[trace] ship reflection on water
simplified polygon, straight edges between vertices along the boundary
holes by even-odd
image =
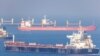
[[[100,56],[100,54],[55,54],[55,53],[34,53],[34,52],[6,52],[6,54],[8,54],[7,56],[10,56],[11,55],[11,56],[14,55],[14,56],[22,56],[23,55],[23,56]],[[5,56],[6,56],[6,55]]]
[[[57,54],[45,53],[32,53],[33,55],[40,56],[100,56],[100,54]],[[29,55],[27,56],[32,56],[30,55]]]

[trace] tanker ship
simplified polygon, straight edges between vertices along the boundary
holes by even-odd
[[[39,30],[52,31],[73,31],[80,30],[81,27],[81,30],[84,29],[84,31],[88,31],[95,30],[96,27],[93,25],[85,26],[81,26],[80,28],[81,22],[80,20],[79,23],[68,23],[70,22],[66,21],[66,26],[56,26],[56,21],[54,20],[47,19],[45,15],[44,18],[40,21],[42,22],[38,24],[34,23],[34,20],[28,20],[26,21],[22,19],[22,20],[19,27],[17,28],[22,31],[26,31]],[[77,24],[79,26],[71,26],[69,25],[74,25]]]
[[[15,41],[15,38],[13,34],[13,40],[11,41],[6,41],[4,42],[4,46],[6,51],[11,51],[15,52],[13,51],[18,52],[33,52],[48,53],[53,53],[68,54],[98,54],[99,52],[99,48],[96,47],[96,45],[94,45],[90,35],[86,34],[86,32],[81,30],[77,32],[72,34],[73,35],[68,35],[67,38],[71,41],[69,43],[65,44],[43,44],[39,43],[41,44],[35,42],[31,43],[28,43],[20,41]]]

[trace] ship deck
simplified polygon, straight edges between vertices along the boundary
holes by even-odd
[[[44,44],[32,43],[19,42],[7,41],[5,43],[5,48],[6,46],[10,46],[14,47],[12,46],[16,47],[14,46],[19,47],[24,47],[37,48],[57,48],[61,49],[70,48],[72,49],[76,47],[74,47],[69,45],[68,46],[61,44],[51,45],[53,44]]]

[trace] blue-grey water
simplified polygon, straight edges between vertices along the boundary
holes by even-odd
[[[5,29],[10,33],[15,35],[16,36],[15,40],[18,41],[33,42],[41,43],[46,44],[53,44],[60,43],[65,44],[69,42],[69,39],[66,38],[66,35],[72,34],[73,31],[21,31],[17,29],[18,25],[2,25],[7,28]],[[46,53],[41,53],[27,52],[10,52],[5,50],[4,48],[4,44],[3,43],[7,40],[1,39],[0,40],[0,56],[99,56],[99,54],[95,55],[74,55],[60,54]],[[82,24],[85,25],[89,25],[93,22],[91,21],[94,21],[96,26],[97,26],[97,29],[94,31],[89,32],[87,33],[92,35],[93,43],[99,48],[100,48],[100,44],[99,46],[100,42],[100,35],[99,31],[100,33],[100,28],[99,23],[100,25],[99,21],[100,21],[99,19],[91,19],[93,20],[87,19],[82,19]],[[64,20],[62,19],[63,20],[57,19],[58,21],[58,25],[59,25],[63,26],[64,24],[64,22],[66,22],[64,18]],[[71,22],[78,22],[79,19],[70,19]]]

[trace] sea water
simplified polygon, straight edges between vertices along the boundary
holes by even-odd
[[[65,44],[69,43],[69,39],[66,38],[66,35],[69,35],[73,33],[73,31],[21,31],[17,29],[18,25],[3,25],[9,33],[16,35],[15,36],[15,41],[20,41],[31,42],[35,42],[45,44],[54,44],[58,43],[61,44]],[[4,39],[0,39],[0,56],[100,56],[99,54],[87,55],[79,55],[65,54],[61,54],[47,53],[41,53],[27,52],[16,52],[6,51],[4,48],[4,41],[8,41]],[[92,35],[92,39],[94,44],[99,48],[100,48],[100,44],[99,46],[100,42],[100,28],[99,23],[100,25],[99,20],[100,19],[91,19],[95,21],[95,24],[97,28],[95,31],[87,32],[88,34]],[[92,23],[89,19],[85,19],[83,20],[82,21],[83,25],[87,25],[91,23]],[[58,20],[58,24],[61,26],[63,26],[65,21],[66,20],[62,20],[62,21],[58,19],[56,20]],[[73,21],[71,22],[77,21],[78,23],[77,19],[69,19]]]

